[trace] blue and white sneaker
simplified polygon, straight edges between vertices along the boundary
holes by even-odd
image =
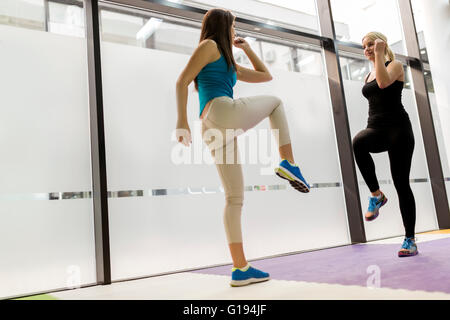
[[[304,193],[308,193],[310,191],[310,187],[302,175],[300,170],[298,166],[294,164],[294,165],[285,159],[283,159],[280,163],[279,167],[275,168],[275,173],[280,177],[289,181],[291,185],[297,190]]]
[[[231,286],[235,287],[248,285],[252,283],[256,283],[266,281],[270,279],[270,277],[268,273],[261,271],[250,266],[248,263],[247,266],[243,268],[232,268],[232,279],[230,283]]]
[[[401,248],[398,254],[399,257],[403,257],[414,256],[418,254],[418,251],[416,243],[414,238],[410,237],[412,238],[405,238]]]
[[[369,199],[369,203],[368,210],[365,216],[365,220],[368,221],[372,221],[378,217],[379,213],[379,209],[384,205],[385,205],[388,199],[386,197],[382,192],[380,198],[376,197],[370,197]]]

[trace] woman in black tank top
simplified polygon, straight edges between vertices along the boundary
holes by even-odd
[[[414,137],[409,117],[402,104],[401,97],[404,81],[404,73],[402,64],[395,60],[394,55],[388,46],[386,37],[379,32],[371,32],[363,38],[364,55],[374,64],[374,70],[366,77],[362,92],[369,102],[369,114],[367,128],[359,132],[353,139],[353,148],[356,162],[362,175],[372,194],[370,198],[368,210],[365,216],[366,221],[372,221],[378,216],[379,210],[388,200],[380,189],[376,175],[374,163],[370,153],[388,152],[392,177],[398,195],[401,214],[405,230],[405,238],[401,249],[398,253],[399,257],[412,256],[418,253],[417,246],[415,242],[415,229],[416,213],[415,200],[409,182],[409,178],[414,145]]]

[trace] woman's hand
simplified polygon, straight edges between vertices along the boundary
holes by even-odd
[[[234,46],[241,49],[245,50],[250,48],[250,46],[246,40],[244,38],[240,37],[235,37],[234,41],[233,42]]]
[[[382,40],[380,39],[376,39],[374,43],[374,51],[375,53],[384,54],[385,52],[386,47],[386,43]]]
[[[188,124],[187,121],[179,121],[177,122],[176,131],[176,135],[177,141],[185,145],[185,146],[189,146],[191,142],[192,144],[191,132]]]

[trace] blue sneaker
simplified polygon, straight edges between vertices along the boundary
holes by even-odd
[[[387,200],[388,200],[383,193],[380,194],[382,194],[380,198],[376,197],[370,197],[369,200],[369,204],[368,211],[365,216],[365,220],[368,221],[372,221],[377,218],[379,214],[379,210],[382,206],[386,204]]]
[[[252,267],[251,267],[249,263],[246,267],[238,269],[239,268],[232,268],[232,279],[230,285],[234,287],[240,286],[244,286],[249,284],[254,283],[266,281],[270,279],[269,274],[261,271]]]
[[[418,254],[418,251],[416,243],[414,238],[410,237],[412,238],[405,238],[401,249],[398,253],[399,258],[400,257],[403,257],[414,256]]]
[[[279,168],[275,168],[275,173],[282,178],[288,180],[293,187],[297,190],[304,193],[308,193],[310,191],[310,187],[302,175],[298,166],[294,164],[294,166],[285,159],[280,162]]]

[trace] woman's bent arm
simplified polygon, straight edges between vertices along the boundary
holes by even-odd
[[[252,64],[255,70],[250,69],[237,65],[237,79],[242,81],[255,83],[260,82],[266,82],[272,80],[272,77],[269,71],[265,65],[251,48],[249,44],[245,40],[241,38],[237,38],[234,43],[235,46],[242,49],[248,57]]]
[[[177,105],[178,115],[178,124],[187,124],[187,110],[188,86],[195,78],[204,66],[217,59],[218,51],[216,43],[212,40],[205,40],[200,43],[198,47],[194,52],[185,68],[180,75],[177,81],[176,86]]]
[[[403,68],[401,63],[397,61],[392,61],[386,68],[385,64],[384,51],[386,45],[383,40],[377,39],[375,42],[375,67],[376,81],[380,89],[383,89],[389,86],[403,75]]]

